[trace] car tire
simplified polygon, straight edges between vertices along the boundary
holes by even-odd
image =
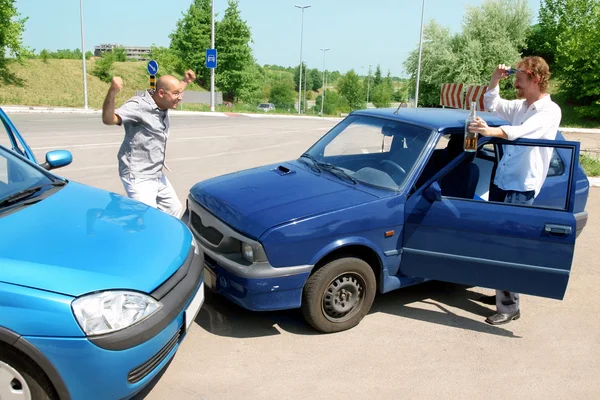
[[[331,261],[310,276],[303,290],[302,307],[302,312],[305,319],[310,325],[321,332],[328,333],[343,331],[358,325],[371,308],[376,292],[376,277],[370,265],[363,260],[352,257],[347,257]]]
[[[53,400],[58,398],[52,385],[48,378],[38,366],[26,356],[17,350],[7,345],[0,343],[0,399],[4,393],[23,393],[23,399],[44,400]]]

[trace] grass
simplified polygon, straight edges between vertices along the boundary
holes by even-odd
[[[597,157],[591,156],[585,153],[580,153],[580,163],[585,172],[588,177],[596,177],[600,176],[600,161]]]
[[[15,85],[0,85],[0,104],[6,105],[52,106],[57,107],[84,107],[82,64],[80,60],[57,60],[51,59],[46,62],[40,59],[25,60],[23,65],[16,63],[11,63],[9,69],[23,83]],[[146,69],[146,62],[130,61],[128,62],[114,62],[113,67],[113,75],[122,77],[125,85],[115,100],[118,106],[135,94],[135,91],[149,88],[149,76]],[[88,104],[90,108],[100,109],[110,84],[102,81],[91,74],[94,67],[94,60],[86,61]],[[187,90],[205,91],[206,90],[192,83]]]

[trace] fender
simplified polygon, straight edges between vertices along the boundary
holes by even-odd
[[[19,350],[35,362],[39,366],[49,379],[61,400],[70,400],[71,398],[67,388],[59,374],[52,364],[48,360],[39,350],[18,334],[6,328],[0,326],[0,342],[6,344]]]

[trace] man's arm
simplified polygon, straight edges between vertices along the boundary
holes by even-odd
[[[194,72],[190,69],[191,70],[187,70],[185,73],[184,79],[182,81],[182,86],[181,90],[184,91],[189,83],[195,81],[196,77]]]
[[[102,120],[104,124],[109,125],[117,125],[121,124],[121,118],[115,114],[115,102],[116,96],[123,86],[123,80],[119,77],[113,77],[108,93],[103,104],[102,113]]]
[[[510,121],[512,112],[511,102],[500,97],[499,88],[499,81],[508,77],[508,70],[511,68],[501,63],[493,72],[488,88],[484,96],[484,103],[485,109],[491,112],[495,112],[499,116]]]

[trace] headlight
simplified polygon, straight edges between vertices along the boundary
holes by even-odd
[[[141,293],[125,291],[106,291],[88,295],[78,298],[72,302],[72,308],[75,316],[79,324],[86,335],[90,336],[114,332],[124,329],[141,321],[147,318],[161,308],[161,304],[149,296]]]
[[[252,263],[255,261],[254,252],[253,248],[248,244],[246,243],[242,243],[242,254],[245,259]]]

